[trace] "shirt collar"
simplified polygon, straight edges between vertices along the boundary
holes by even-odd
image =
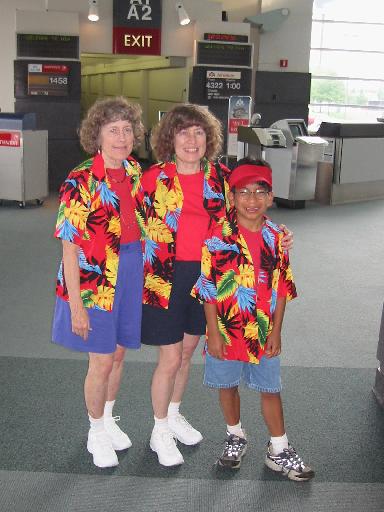
[[[100,180],[105,179],[106,176],[105,167],[104,161],[102,155],[98,152],[94,157],[91,167],[91,171],[96,178],[100,181]]]

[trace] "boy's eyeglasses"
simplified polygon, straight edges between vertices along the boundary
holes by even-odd
[[[250,199],[254,194],[256,198],[265,198],[270,193],[265,189],[257,189],[253,191],[250,190],[246,188],[245,189],[241,189],[237,190],[236,191],[240,198],[245,199]]]

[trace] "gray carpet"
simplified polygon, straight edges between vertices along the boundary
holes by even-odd
[[[267,433],[260,415],[258,394],[247,389],[242,389],[242,421],[249,436],[249,448],[240,472],[226,471],[213,465],[222,449],[225,429],[217,400],[217,391],[202,389],[202,367],[193,368],[188,392],[183,407],[192,423],[203,432],[204,442],[198,447],[179,446],[185,458],[185,464],[176,468],[162,468],[148,446],[152,425],[150,411],[149,386],[153,365],[144,363],[126,364],[121,396],[115,413],[122,415],[122,423],[133,439],[133,447],[119,454],[119,467],[102,471],[92,465],[90,456],[85,451],[87,420],[83,408],[81,390],[85,367],[83,362],[42,359],[4,358],[0,359],[0,396],[2,407],[0,450],[2,454],[0,468],[4,470],[101,475],[210,479],[239,479],[280,481],[282,476],[271,471],[263,465]],[[372,372],[365,369],[312,369],[283,367],[284,397],[287,431],[291,440],[305,460],[316,470],[316,482],[350,482],[375,483],[384,481],[384,413],[377,405],[370,390],[372,383]]]
[[[215,392],[202,387],[202,356],[196,350],[189,389],[182,407],[189,420],[203,431],[204,440],[200,447],[180,447],[185,459],[185,465],[172,469],[161,468],[147,445],[152,424],[149,391],[149,385],[157,351],[147,347],[127,355],[122,388],[115,412],[122,416],[122,425],[132,437],[134,447],[119,454],[120,465],[116,469],[100,470],[94,467],[85,448],[87,424],[82,395],[82,383],[86,370],[86,356],[67,351],[49,342],[54,296],[54,282],[61,245],[52,237],[57,205],[57,198],[50,198],[41,209],[32,205],[21,211],[15,203],[4,203],[0,210],[0,512],[102,512],[106,511],[159,512],[285,511],[314,512],[382,512],[384,508],[384,414],[375,401],[371,391],[375,375],[377,341],[384,294],[384,275],[382,271],[384,219],[384,201],[376,201],[331,207],[309,203],[305,210],[271,209],[272,220],[286,223],[295,233],[295,245],[291,258],[300,297],[288,306],[284,326],[282,363],[283,395],[288,435],[298,451],[316,470],[316,479],[304,485],[289,481],[269,471],[263,464],[267,434],[261,419],[258,396],[246,389],[242,390],[242,419],[248,433],[250,448],[240,470],[234,473],[217,470],[214,463],[222,448],[224,427]]]

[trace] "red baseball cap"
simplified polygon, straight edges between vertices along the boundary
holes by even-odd
[[[267,183],[272,188],[272,172],[270,168],[266,166],[254,165],[248,164],[244,164],[237,167],[231,172],[228,180],[230,188],[237,188],[244,187],[249,184],[259,182],[263,182]]]

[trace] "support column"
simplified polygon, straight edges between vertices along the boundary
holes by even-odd
[[[375,383],[373,388],[373,392],[379,404],[384,408],[384,305],[383,310],[381,321],[381,325],[379,335],[378,347],[377,350],[378,368],[376,371]]]

